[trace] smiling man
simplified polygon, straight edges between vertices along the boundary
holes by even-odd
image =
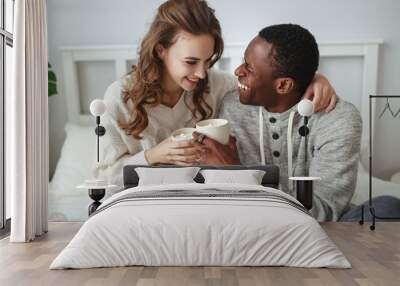
[[[288,180],[288,176],[304,176],[304,174],[321,177],[321,181],[315,182],[312,214],[319,220],[338,220],[348,206],[354,192],[356,182],[362,124],[360,114],[353,105],[340,99],[334,110],[328,113],[321,112],[313,114],[309,120],[309,128],[307,156],[307,165],[305,165],[304,139],[298,131],[303,124],[303,119],[297,112],[297,105],[314,76],[319,65],[319,51],[314,37],[309,31],[297,25],[284,24],[266,27],[249,43],[244,56],[244,63],[237,68],[235,73],[239,81],[239,94],[234,92],[226,96],[220,111],[219,117],[229,120],[236,139],[237,149],[232,139],[226,147],[208,138],[202,142],[209,147],[207,153],[203,155],[202,163],[216,164],[239,163],[246,165],[265,163],[279,165],[281,189],[294,196],[294,188]],[[293,145],[292,160],[292,168],[288,171],[288,128],[290,124],[293,130],[290,136]]]

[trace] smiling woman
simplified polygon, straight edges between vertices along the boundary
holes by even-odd
[[[198,162],[201,152],[201,147],[195,145],[190,141],[173,141],[170,136],[174,130],[186,127],[194,127],[197,121],[213,117],[224,95],[237,88],[236,80],[232,75],[209,70],[221,56],[223,51],[223,43],[219,22],[216,18],[214,12],[205,1],[191,0],[170,0],[161,5],[155,18],[141,44],[139,52],[139,58],[131,73],[111,85],[106,91],[105,100],[109,111],[105,117],[106,136],[102,153],[103,157],[98,168],[99,174],[115,184],[122,184],[122,166],[129,164],[160,164],[192,165]]]

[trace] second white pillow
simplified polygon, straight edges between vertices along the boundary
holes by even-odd
[[[264,176],[266,172],[262,170],[230,170],[210,169],[205,170],[199,171],[204,178],[206,184],[209,183],[233,183],[240,184],[257,185],[261,185]]]

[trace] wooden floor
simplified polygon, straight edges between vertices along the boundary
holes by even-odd
[[[78,223],[50,223],[50,230],[48,234],[32,243],[24,244],[10,244],[7,238],[0,241],[0,286],[35,285],[66,285],[70,286],[81,285],[165,285],[169,286],[188,285],[283,285],[380,285],[385,286],[400,285],[400,222],[378,222],[376,231],[370,231],[367,225],[361,226],[356,223],[324,223],[323,227],[350,261],[354,268],[348,270],[330,269],[311,269],[280,267],[132,267],[77,270],[48,270],[49,265],[82,225]]]

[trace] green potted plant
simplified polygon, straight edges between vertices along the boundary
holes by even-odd
[[[52,96],[53,95],[58,94],[57,87],[57,79],[55,73],[52,68],[52,67],[49,62],[48,65],[48,96]]]

